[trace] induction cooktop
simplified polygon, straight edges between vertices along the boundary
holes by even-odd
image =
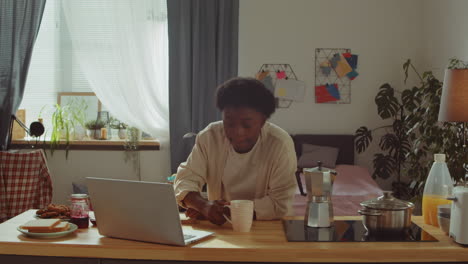
[[[411,227],[401,233],[384,234],[372,235],[367,232],[361,220],[335,220],[332,226],[327,228],[316,228],[305,225],[303,220],[283,220],[283,225],[288,242],[437,242],[438,240],[417,225],[412,223]]]

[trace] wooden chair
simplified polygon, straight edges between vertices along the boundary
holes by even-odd
[[[302,144],[310,144],[322,146],[326,146],[335,147],[339,149],[339,153],[337,159],[336,164],[354,164],[354,135],[331,135],[300,134],[292,135],[291,134],[295,147],[296,154],[298,161],[302,154]],[[295,174],[299,190],[302,196],[307,196],[303,188],[303,184],[300,176],[304,168],[298,167]],[[332,177],[336,177],[335,173]]]

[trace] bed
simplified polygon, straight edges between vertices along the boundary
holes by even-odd
[[[337,175],[333,184],[332,195],[332,199],[334,210],[334,215],[339,216],[358,215],[358,211],[361,207],[360,202],[374,198],[382,195],[382,191],[377,184],[372,178],[367,168],[362,167],[354,164],[354,135],[322,135],[299,134],[292,135],[298,160],[298,169],[296,173],[296,178],[298,186],[293,205],[294,215],[304,215],[307,203],[307,199],[302,169],[316,167],[319,160],[325,168],[330,168],[336,171]]]

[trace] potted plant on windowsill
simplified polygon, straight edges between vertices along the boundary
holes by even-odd
[[[127,137],[127,131],[128,125],[122,122],[120,122],[118,126],[118,135],[120,139],[126,139]]]
[[[73,121],[73,136],[74,140],[83,140],[86,136],[85,125],[86,115],[86,111],[88,108],[88,106],[85,100],[81,98],[82,99],[74,99],[70,102],[68,106],[70,111],[70,117]]]
[[[82,99],[80,99],[70,101],[64,105],[55,104],[51,119],[51,128],[50,145],[51,155],[57,149],[61,141],[65,141],[66,158],[68,156],[70,140],[81,140],[85,137],[84,127],[85,112],[88,107],[86,102]],[[46,108],[48,106],[43,106],[40,111],[38,118],[42,124],[42,113]],[[44,145],[45,143],[45,137],[44,138]]]
[[[77,120],[75,120],[74,115],[76,108],[70,105],[62,106],[58,104],[54,105],[55,110],[52,114],[52,130],[51,134],[50,143],[51,155],[54,151],[60,144],[60,140],[65,140],[66,159],[68,157],[69,145],[70,141],[74,139],[74,136],[73,132],[77,123]]]
[[[114,117],[112,116],[111,116],[109,121],[110,133],[112,139],[118,139],[118,133],[120,125],[120,121]]]
[[[85,127],[87,128],[87,136],[91,139],[101,139],[101,130],[104,126],[105,128],[105,123],[103,121],[99,120],[90,120],[85,123]]]
[[[51,153],[53,154],[54,150],[59,146],[61,139],[65,139],[66,143],[66,149],[68,149],[70,139],[71,130],[73,126],[72,122],[69,118],[69,112],[67,111],[67,107],[62,107],[56,103],[55,109],[52,115],[52,130],[51,134],[50,143]]]

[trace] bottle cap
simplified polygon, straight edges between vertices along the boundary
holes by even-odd
[[[445,162],[445,154],[434,154],[434,161],[437,162]]]

